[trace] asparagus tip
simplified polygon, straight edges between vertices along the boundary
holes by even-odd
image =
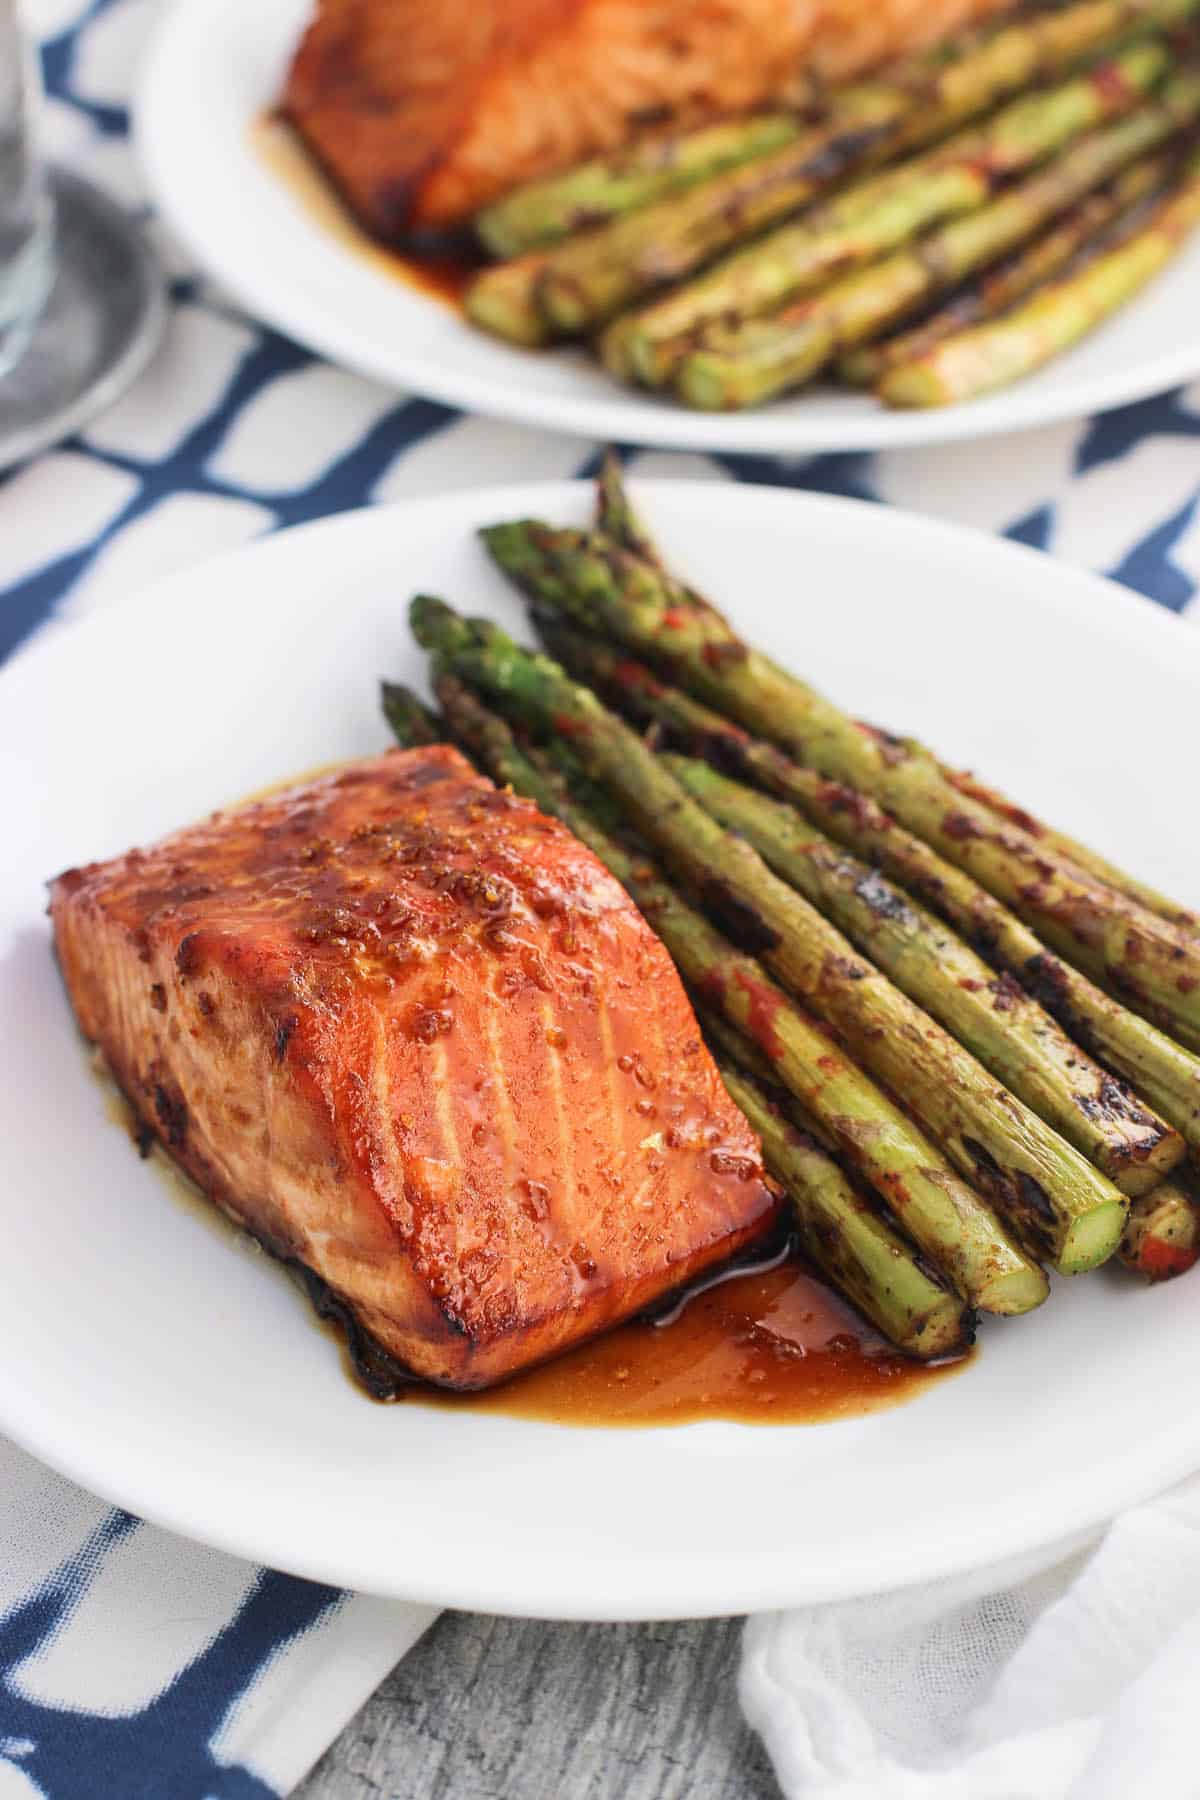
[[[525,520],[498,521],[478,528],[478,535],[489,549],[497,549],[516,544],[522,540],[533,522]]]
[[[445,729],[436,714],[407,686],[384,679],[380,684],[381,710],[399,744],[404,747],[433,744],[445,741]]]
[[[458,627],[466,628],[465,622],[447,603],[436,596],[422,593],[414,596],[409,604],[409,623],[414,636],[423,649],[432,650],[441,646],[448,631]]]
[[[536,560],[531,533],[536,529],[536,521],[513,520],[479,528],[479,535],[486,552],[510,577],[519,582],[530,566],[531,556]]]

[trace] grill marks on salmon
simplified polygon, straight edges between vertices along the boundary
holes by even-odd
[[[452,748],[437,746],[368,760],[175,835],[157,846],[64,874],[52,886],[51,908],[60,963],[82,1031],[99,1046],[142,1121],[220,1207],[273,1247],[321,1275],[387,1351],[425,1378],[456,1387],[485,1386],[614,1323],[768,1231],[779,1209],[751,1130],[725,1094],[669,958],[620,887],[564,827],[478,776]]]

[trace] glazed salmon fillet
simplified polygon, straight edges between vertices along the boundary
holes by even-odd
[[[51,911],[59,960],[76,1016],[145,1124],[218,1205],[271,1247],[319,1274],[381,1346],[425,1379],[455,1387],[487,1386],[618,1321],[770,1229],[778,1210],[755,1137],[724,1091],[668,955],[617,883],[562,825],[476,774],[454,749],[439,745],[368,759],[175,835],[152,848],[67,872],[52,884]]]
[[[319,0],[288,75],[281,106],[368,230],[388,242],[456,225],[514,186],[616,147],[645,129],[682,126],[749,109],[787,94],[801,75],[843,80],[1003,9],[1013,0],[650,0],[341,0]]]

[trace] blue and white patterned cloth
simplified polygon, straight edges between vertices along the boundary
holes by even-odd
[[[427,1623],[429,1613],[334,1592],[182,1543],[84,1495],[0,1441],[0,1800],[255,1800],[289,1790]],[[162,354],[134,389],[82,436],[0,479],[0,657],[34,633],[82,617],[179,566],[262,533],[366,503],[522,478],[560,477],[593,469],[597,445],[463,416],[340,372],[249,320],[194,271],[153,221],[149,224],[172,275],[173,318]],[[639,473],[780,483],[893,503],[1000,532],[1121,580],[1178,613],[1193,607],[1200,573],[1200,388],[1156,398],[1104,417],[972,445],[877,455],[728,459],[650,452],[632,458]],[[145,202],[127,140],[126,100],[161,0],[31,0],[30,13],[43,38],[50,151],[139,209]]]

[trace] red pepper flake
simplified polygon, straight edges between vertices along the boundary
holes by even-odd
[[[709,643],[704,645],[702,652],[702,659],[708,667],[720,671],[731,665],[745,661],[748,656],[747,646],[735,639],[719,643]]]
[[[1131,87],[1118,64],[1112,60],[1102,62],[1091,70],[1089,79],[1107,109],[1122,110],[1128,107],[1134,97]]]
[[[1151,1236],[1146,1238],[1140,1247],[1138,1265],[1143,1273],[1155,1280],[1167,1279],[1185,1272],[1196,1264],[1200,1250],[1177,1245]]]
[[[911,1195],[902,1177],[896,1174],[884,1173],[882,1177],[882,1185],[887,1195],[888,1201],[895,1210],[901,1210],[911,1202]]]
[[[783,1047],[776,1033],[776,1021],[783,1000],[777,991],[757,981],[741,969],[734,969],[735,984],[747,997],[749,1004],[746,1022],[748,1033],[771,1058],[777,1060],[783,1055]]]
[[[613,677],[622,687],[654,696],[660,695],[663,691],[662,685],[644,665],[631,660],[620,660],[613,669]]]

